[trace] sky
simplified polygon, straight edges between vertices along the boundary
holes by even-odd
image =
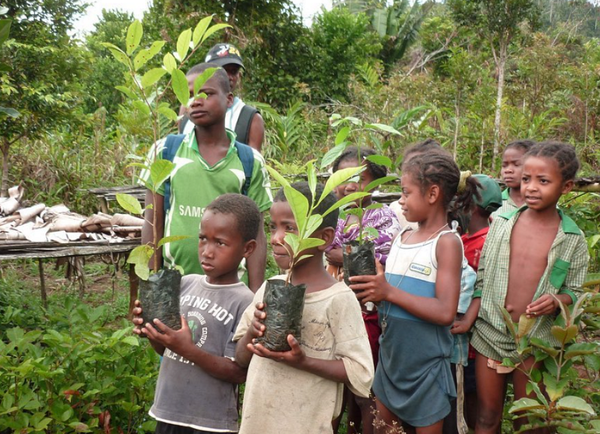
[[[144,10],[146,11],[151,0],[97,0],[88,7],[86,14],[81,17],[75,24],[75,29],[76,33],[89,32],[94,30],[94,25],[99,19],[101,15],[102,9],[118,9],[125,12],[132,12],[136,18],[142,19]],[[310,24],[312,17],[320,11],[322,5],[329,9],[331,8],[332,0],[293,0],[294,3],[300,7],[306,25]]]

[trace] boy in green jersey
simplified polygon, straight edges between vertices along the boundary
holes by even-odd
[[[146,211],[146,221],[142,233],[142,243],[152,242],[154,224],[159,237],[165,236],[186,235],[187,239],[165,244],[161,253],[166,266],[180,265],[186,274],[204,274],[197,255],[197,232],[204,209],[211,201],[225,193],[241,193],[245,182],[245,172],[235,144],[235,134],[225,128],[225,114],[233,99],[227,74],[222,68],[218,68],[213,75],[198,92],[206,94],[206,98],[197,98],[188,106],[186,114],[196,127],[185,136],[173,159],[175,166],[170,178],[170,203],[166,213],[156,212],[156,222],[152,210]],[[251,179],[247,195],[255,201],[261,212],[270,209],[272,200],[269,181],[262,156],[253,150],[254,162]],[[263,226],[261,222],[256,250],[247,260],[249,289],[256,291],[264,280],[266,253],[266,241]],[[187,75],[190,97],[194,97],[194,82],[197,76],[214,65],[204,63],[192,67]],[[165,188],[163,184],[155,196],[148,190],[146,196],[146,204],[152,203],[157,210],[164,210]],[[154,148],[158,158],[162,158],[165,140],[161,140]]]

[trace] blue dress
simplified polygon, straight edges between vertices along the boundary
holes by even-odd
[[[423,427],[431,425],[443,419],[451,410],[450,401],[456,397],[456,391],[451,371],[450,362],[453,349],[453,338],[450,332],[450,326],[442,326],[430,323],[416,317],[397,305],[385,302],[379,306],[379,320],[383,330],[380,340],[379,363],[376,370],[373,386],[374,395],[393,413],[403,421],[415,427]],[[437,275],[436,247],[440,236],[451,231],[441,232],[435,239],[415,244],[402,244],[401,235],[397,237],[392,246],[386,265],[386,279],[392,285],[412,294],[424,297],[435,297],[435,284]]]

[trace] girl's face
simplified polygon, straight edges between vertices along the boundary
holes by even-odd
[[[529,209],[539,212],[544,211],[550,208],[555,209],[560,196],[570,191],[573,185],[573,181],[571,180],[565,182],[562,177],[558,163],[554,159],[543,157],[538,157],[530,156],[524,162],[522,173],[521,192]]]
[[[272,249],[273,257],[279,268],[286,270],[290,268],[291,262],[291,258],[287,249],[288,247],[284,240],[287,233],[297,233],[298,229],[296,223],[292,210],[287,202],[274,202],[270,209],[270,215],[271,219],[270,226],[270,242]]]
[[[411,173],[404,173],[401,178],[401,197],[399,202],[406,220],[410,222],[419,222],[424,220],[427,216],[427,212],[429,208],[429,203],[421,190],[421,186],[415,182],[415,181]]]
[[[365,191],[366,186],[375,179],[369,169],[367,167],[360,173],[358,182],[351,182],[340,185],[335,189],[335,193],[338,199],[345,197],[353,193]],[[360,166],[357,160],[344,160],[338,165],[338,170],[349,168],[359,167]],[[371,196],[366,196],[355,201],[357,206],[366,206],[370,204],[371,200]]]
[[[508,188],[520,189],[523,164],[523,158],[525,151],[517,148],[509,148],[504,151],[502,159],[501,177]]]

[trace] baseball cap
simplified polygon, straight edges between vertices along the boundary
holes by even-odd
[[[493,179],[486,175],[478,174],[477,175],[473,175],[482,187],[478,189],[481,199],[475,201],[478,206],[491,213],[497,210],[502,204],[502,199],[501,190],[497,182]]]
[[[244,68],[242,61],[241,55],[238,49],[234,46],[230,44],[226,43],[219,43],[212,47],[209,51],[205,59],[205,62],[215,64],[221,67],[230,64],[234,64],[238,65],[243,68]]]

